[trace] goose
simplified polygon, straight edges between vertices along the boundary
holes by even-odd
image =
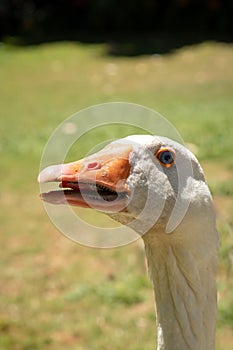
[[[157,350],[213,350],[215,346],[215,331],[217,308],[216,273],[219,241],[216,225],[215,213],[210,192],[206,183],[202,168],[194,155],[184,146],[166,137],[147,135],[132,135],[112,142],[98,152],[80,160],[65,164],[49,166],[40,172],[38,179],[40,183],[59,181],[61,189],[41,194],[42,200],[54,204],[67,204],[87,208],[93,208],[104,212],[115,220],[132,228],[143,238],[148,265],[149,274],[154,288],[157,332]]]

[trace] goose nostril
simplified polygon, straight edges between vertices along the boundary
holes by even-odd
[[[94,170],[102,168],[101,167],[100,163],[96,162],[91,162],[93,163],[89,163],[87,166],[88,171],[89,170]]]

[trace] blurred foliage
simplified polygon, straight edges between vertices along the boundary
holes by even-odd
[[[138,32],[140,34],[148,31],[157,33],[178,31],[184,35],[188,34],[194,36],[201,33],[206,38],[213,38],[229,39],[232,31],[232,22],[231,18],[232,10],[232,0],[158,0],[154,1],[150,0],[132,0],[128,1],[118,0],[51,0],[47,1],[31,0],[0,0],[0,38],[13,42],[17,36],[18,43],[36,43],[44,41],[69,39],[84,40],[97,40],[97,33],[104,33],[105,38],[117,33],[127,34],[126,33]],[[83,31],[88,35],[82,36]]]

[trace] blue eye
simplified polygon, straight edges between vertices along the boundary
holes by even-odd
[[[169,167],[173,166],[175,159],[175,153],[172,151],[168,149],[160,149],[156,154],[156,156],[162,166],[169,168]]]

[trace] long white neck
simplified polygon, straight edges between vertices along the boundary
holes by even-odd
[[[214,350],[215,336],[216,306],[216,284],[215,280],[217,257],[218,237],[213,220],[204,215],[191,225],[188,225],[186,221],[178,227],[177,231],[171,234],[152,230],[143,237],[148,261],[150,275],[154,286],[157,318],[157,328],[158,350],[184,350],[188,349],[195,350]]]

